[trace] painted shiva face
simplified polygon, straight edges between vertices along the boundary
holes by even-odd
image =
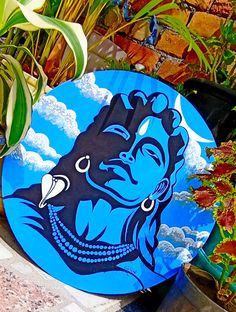
[[[169,136],[164,129],[159,118],[152,116],[148,116],[141,121],[133,135],[128,129],[119,124],[111,124],[102,131],[104,143],[109,139],[119,137],[120,140],[124,142],[124,146],[131,142],[128,147],[121,149],[121,151],[111,157],[106,161],[101,161],[98,165],[98,169],[102,174],[109,171],[113,172],[114,176],[108,178],[100,185],[91,177],[89,169],[86,175],[87,180],[89,184],[98,189],[103,191],[122,203],[128,205],[134,205],[141,202],[148,197],[151,199],[167,170],[169,163],[168,144]],[[90,162],[93,162],[92,157]]]
[[[109,106],[103,107],[100,112],[86,130],[78,136],[70,153],[62,157],[56,167],[42,179],[42,197],[38,207],[43,208],[48,203],[55,205],[65,204],[75,208],[80,200],[91,200],[95,202],[101,198],[109,202],[113,208],[120,207],[138,207],[147,200],[155,201],[168,194],[175,180],[176,160],[178,161],[178,167],[183,162],[175,157],[185,145],[182,137],[185,131],[179,126],[180,120],[179,114],[174,110],[168,108],[168,100],[163,94],[155,93],[148,96],[139,91],[134,90],[127,96],[118,95],[114,96]],[[76,198],[73,202],[71,197]]]

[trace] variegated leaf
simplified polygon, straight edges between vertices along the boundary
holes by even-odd
[[[38,77],[36,81],[35,92],[32,93],[33,99],[33,104],[37,101],[42,94],[45,93],[45,89],[47,85],[47,77],[44,72],[42,66],[38,63],[33,55],[29,49],[23,46],[17,46],[12,44],[6,45],[4,44],[0,46],[4,48],[12,48],[20,50],[23,50],[24,52],[30,56],[30,57],[34,62],[38,71]]]
[[[18,144],[25,135],[30,125],[31,121],[31,116],[32,106],[33,100],[27,84],[25,80],[23,72],[20,65],[12,56],[3,54],[2,53],[1,58],[5,60],[11,67],[13,74],[12,78],[13,82],[8,98],[7,104],[6,119],[6,130],[5,134],[6,140],[6,145],[0,153],[0,156],[3,156],[3,152],[6,155],[12,147]]]
[[[22,0],[23,5],[19,1],[13,0],[8,0],[19,5],[11,13],[8,19],[0,24],[0,36],[7,32],[11,27],[17,27],[29,31],[33,31],[39,29],[53,29],[57,30],[61,32],[67,42],[73,53],[75,61],[75,69],[74,78],[80,77],[83,73],[85,69],[87,62],[87,40],[85,36],[81,25],[77,23],[73,23],[62,21],[58,19],[52,18],[35,13],[33,10],[41,6],[44,1],[40,0],[36,1]]]
[[[29,9],[33,11],[41,8],[44,4],[46,0],[18,0],[20,1],[16,1],[22,4]]]
[[[74,78],[80,77],[83,73],[85,69],[87,62],[87,40],[85,36],[81,24],[75,23],[67,22],[41,15],[33,12],[23,5],[19,4],[20,9],[27,20],[33,25],[41,29],[54,29],[60,31],[63,35],[67,43],[70,47],[74,55],[75,61],[75,71]],[[21,28],[21,25],[18,24],[17,27]]]

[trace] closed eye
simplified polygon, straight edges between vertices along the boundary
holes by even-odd
[[[130,134],[127,129],[120,125],[114,124],[116,125],[111,125],[104,129],[103,132],[108,132],[117,134],[122,137],[127,141],[129,140],[130,136]]]
[[[161,164],[160,158],[155,151],[146,147],[144,147],[142,148],[143,152],[145,152],[149,155],[154,159],[158,166],[162,165]]]

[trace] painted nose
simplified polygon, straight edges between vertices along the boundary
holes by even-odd
[[[130,152],[121,152],[119,155],[120,159],[125,162],[128,163],[132,163],[134,162],[134,158]]]

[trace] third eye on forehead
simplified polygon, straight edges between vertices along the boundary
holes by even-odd
[[[141,124],[138,129],[137,134],[141,136],[145,135],[146,134],[150,123],[150,119],[149,118],[147,119],[143,122]]]

